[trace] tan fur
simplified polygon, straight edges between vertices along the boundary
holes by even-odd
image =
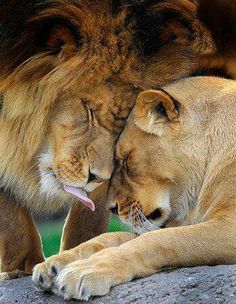
[[[90,296],[103,295],[109,292],[111,286],[129,281],[134,278],[147,276],[166,268],[201,265],[231,264],[236,262],[236,233],[235,229],[236,219],[236,177],[235,146],[236,85],[234,81],[217,78],[198,77],[182,80],[158,90],[149,90],[140,94],[128,123],[119,140],[116,150],[116,167],[111,179],[108,197],[110,209],[118,205],[118,213],[122,220],[132,225],[133,229],[141,235],[127,242],[127,237],[135,237],[125,233],[122,238],[117,240],[117,234],[106,234],[92,240],[70,251],[49,259],[34,269],[33,281],[43,289],[50,289],[54,283],[53,291],[67,299],[74,298],[87,301]],[[81,251],[87,259],[79,261]],[[161,226],[166,228],[158,230]]]
[[[114,165],[113,160],[115,144],[135,101],[137,94],[142,90],[164,84],[172,80],[192,73],[199,57],[214,50],[215,44],[209,31],[196,17],[197,6],[186,0],[176,2],[171,0],[141,7],[141,15],[146,9],[148,14],[154,16],[170,10],[176,13],[168,22],[168,27],[156,41],[145,42],[147,38],[141,37],[139,43],[137,37],[141,32],[135,28],[142,27],[139,14],[129,10],[129,6],[122,5],[114,15],[110,1],[66,1],[55,1],[55,5],[40,9],[36,15],[30,16],[18,24],[23,26],[22,33],[11,40],[7,49],[0,49],[0,90],[3,94],[3,105],[0,115],[0,171],[1,191],[5,197],[1,205],[10,214],[13,206],[5,203],[7,197],[30,217],[29,210],[44,213],[54,212],[65,207],[71,207],[64,233],[61,250],[66,249],[105,231],[108,215],[103,206],[106,193],[100,186],[103,181],[110,178]],[[98,212],[93,215],[76,200],[62,191],[62,184],[84,188],[94,198]],[[4,229],[4,236],[0,240],[0,252],[5,250],[4,238],[10,240],[18,236],[18,219],[15,219],[15,228],[10,231]],[[9,5],[3,5],[0,15],[1,22],[18,7],[14,0]],[[157,41],[161,46],[150,56],[144,57],[142,48],[148,48]],[[37,245],[38,251],[32,264],[38,262],[38,256],[43,257],[39,240]],[[22,253],[26,261],[31,248],[27,247]],[[27,230],[36,230],[32,221],[28,221]],[[13,260],[14,267],[26,270],[22,265]],[[96,181],[89,181],[90,172],[97,176]],[[192,27],[185,29],[184,17]],[[78,225],[78,216],[84,220]],[[8,270],[2,261],[2,269]],[[12,15],[12,23],[16,16]],[[1,217],[0,230],[3,221]]]
[[[22,272],[25,272],[25,274],[30,274],[32,269],[35,264],[43,261],[44,259],[43,255],[41,252],[41,241],[37,231],[34,227],[33,221],[29,213],[24,208],[16,206],[14,201],[7,199],[1,195],[0,198],[0,206],[1,220],[0,237],[1,241],[0,254],[1,258],[0,262],[1,272],[13,272],[17,269]],[[17,271],[17,277],[19,274]]]

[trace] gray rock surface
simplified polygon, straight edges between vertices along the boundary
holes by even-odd
[[[208,266],[189,268],[185,268],[162,272],[146,278],[138,280],[113,288],[108,296],[93,299],[88,303],[95,304],[128,304],[132,303],[139,304],[153,303],[170,304],[189,304],[193,303],[200,304],[204,303],[211,304],[216,304],[220,303],[229,304],[236,304],[236,265],[229,266],[218,266],[212,267]],[[14,303],[23,304],[57,304],[68,303],[53,295],[47,294],[35,289],[29,277],[11,281],[6,281],[0,284],[0,304],[10,304]]]

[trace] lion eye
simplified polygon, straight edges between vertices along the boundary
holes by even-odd
[[[93,121],[95,117],[94,112],[92,109],[88,108],[89,119],[92,121]]]
[[[95,118],[95,114],[93,109],[88,106],[88,100],[86,98],[82,98],[84,99],[81,99],[83,105],[86,111],[88,116],[88,120],[91,121],[93,121]]]
[[[129,153],[124,156],[124,154],[122,155],[117,155],[116,153],[115,158],[117,166],[118,167],[122,170],[124,170],[126,173],[131,174],[130,171],[130,165],[128,164],[130,157],[130,153]]]
[[[3,107],[3,97],[0,93],[0,113],[2,111]]]

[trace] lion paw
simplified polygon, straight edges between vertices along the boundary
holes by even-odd
[[[91,296],[100,296],[104,295],[108,293],[112,285],[112,281],[110,277],[108,272],[104,269],[96,267],[87,266],[71,266],[73,265],[67,267],[61,272],[56,281],[56,289],[53,291],[61,296],[63,296],[65,300],[74,299],[83,300],[87,301]]]
[[[102,250],[104,251],[97,254],[86,260],[83,260],[69,264],[68,266],[64,268],[58,276],[55,282],[55,287],[53,288],[53,292],[63,297],[67,300],[72,299],[83,300],[87,301],[92,296],[102,296],[107,294],[112,286],[122,283],[127,281],[126,274],[122,279],[122,263],[118,260],[120,259],[114,260],[111,254],[107,254],[107,250]]]
[[[10,280],[26,277],[30,275],[30,274],[23,271],[16,270],[11,272],[6,272],[0,273],[0,282],[2,282],[6,280]]]
[[[54,285],[54,281],[57,276],[64,267],[73,261],[74,261],[74,259],[70,254],[66,253],[61,253],[61,254],[53,256],[49,258],[44,262],[39,264],[34,267],[33,272],[32,279],[35,285],[41,289],[46,291],[50,291]]]

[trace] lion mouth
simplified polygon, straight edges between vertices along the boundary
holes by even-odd
[[[95,211],[95,205],[92,200],[88,198],[87,193],[81,188],[72,187],[68,186],[64,186],[64,191],[75,196],[76,197],[87,207],[93,211]]]

